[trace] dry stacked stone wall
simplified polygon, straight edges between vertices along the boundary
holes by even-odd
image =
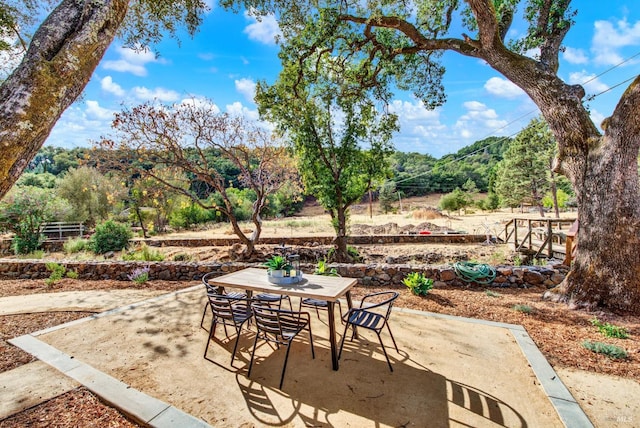
[[[118,280],[127,281],[129,276],[136,268],[148,267],[150,279],[181,281],[199,280],[205,273],[217,271],[220,275],[248,267],[260,267],[255,263],[206,263],[184,262],[143,262],[102,261],[98,262],[70,262],[60,263],[70,270],[76,271],[80,280]],[[475,285],[459,279],[452,266],[421,266],[397,264],[331,264],[342,276],[357,278],[360,284],[366,286],[402,286],[402,281],[409,272],[421,272],[434,280],[435,287],[448,285],[459,286]],[[553,266],[496,266],[497,275],[491,286],[504,287],[518,287],[541,286],[552,287],[560,283],[568,271],[568,267],[561,265]],[[0,279],[41,279],[48,278],[50,274],[43,260],[26,260],[0,259]],[[303,265],[301,269],[305,272],[313,272],[314,265]]]

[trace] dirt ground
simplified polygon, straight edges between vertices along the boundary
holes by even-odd
[[[640,379],[640,317],[619,316],[603,312],[592,313],[580,310],[570,310],[564,305],[540,300],[544,289],[500,289],[473,287],[463,288],[436,288],[426,297],[413,296],[399,283],[396,287],[401,294],[398,306],[440,313],[523,325],[536,344],[559,374],[591,419],[609,422],[597,426],[634,426],[640,418],[637,400],[630,400],[629,391],[637,391]],[[35,408],[0,422],[0,427],[37,426],[134,426],[126,418],[94,399],[84,389],[79,389]],[[506,220],[515,217],[538,217],[534,213],[518,214],[507,212],[470,214],[452,217],[416,218],[413,213],[368,217],[366,211],[360,214],[356,211],[351,218],[351,225],[395,224],[401,226],[430,222],[438,226],[475,233],[490,233],[496,236]],[[3,316],[0,323],[0,372],[31,361],[31,356],[8,344],[7,339],[84,316],[88,313],[53,313]],[[195,284],[158,281],[153,281],[140,285],[130,282],[106,281],[81,281],[65,279],[49,288],[41,280],[0,281],[0,296],[76,290],[126,288],[180,289]],[[441,252],[445,260],[457,257],[499,263],[509,260],[509,250],[504,246],[477,245],[471,246],[440,246],[436,248],[405,245],[377,247],[370,250],[389,256],[413,255],[417,252]],[[326,214],[312,217],[299,217],[266,223],[263,236],[310,236],[331,235]],[[590,351],[581,346],[584,341],[601,342],[622,347],[628,352],[628,359],[617,360]],[[591,322],[594,318],[625,328],[631,334],[629,339],[605,338]],[[220,227],[173,235],[201,237],[228,236],[228,228]],[[96,413],[107,415],[108,423],[94,425]],[[373,290],[356,286],[354,299]],[[210,248],[205,257],[219,257]],[[566,218],[575,218],[575,213],[564,213]],[[624,388],[624,382],[630,382],[634,388]],[[185,250],[166,248],[167,252]],[[197,255],[199,260],[209,260],[203,256]]]

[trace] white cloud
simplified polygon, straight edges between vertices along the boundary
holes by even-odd
[[[482,103],[477,101],[469,101],[462,103],[467,112],[459,117],[454,126],[455,133],[461,138],[469,141],[464,143],[467,145],[473,142],[472,140],[477,140],[485,137],[489,135],[504,135],[504,129],[508,124],[507,120],[500,119],[496,111]]]
[[[235,80],[235,87],[237,91],[243,95],[246,100],[253,103],[255,95],[256,84],[253,80],[245,78]]]
[[[585,64],[588,62],[588,58],[586,54],[583,49],[578,49],[570,47],[566,47],[563,53],[563,59],[572,64]]]
[[[220,109],[214,102],[209,99],[201,97],[193,97],[184,99],[179,103],[182,105],[192,105],[196,107],[202,106],[210,108],[215,114],[220,113]]]
[[[177,91],[166,89],[159,87],[151,89],[144,87],[137,86],[132,89],[133,96],[140,100],[144,101],[148,101],[156,99],[160,101],[167,102],[177,101],[180,97]]]
[[[111,76],[107,76],[100,80],[101,89],[106,92],[110,93],[118,97],[123,97],[125,94],[125,92],[121,86],[114,82]]]
[[[166,61],[157,59],[151,51],[143,51],[137,52],[128,48],[120,47],[116,49],[121,59],[104,61],[102,66],[104,69],[127,73],[131,73],[137,76],[145,77],[147,73],[146,65],[150,63],[165,63]]]
[[[590,112],[590,116],[592,120],[597,127],[601,129],[601,125],[605,118],[603,114],[598,111],[594,109],[593,108]]]
[[[489,93],[498,97],[512,99],[520,96],[525,95],[524,91],[516,85],[510,81],[506,79],[498,77],[492,77],[485,83],[484,87]]]
[[[90,100],[86,100],[86,107],[87,105],[86,111],[87,117],[100,120],[112,120],[114,115],[114,111],[101,107],[100,106],[98,101]]]
[[[569,76],[569,84],[579,84],[583,86],[588,93],[594,94],[602,92],[608,90],[609,86],[603,83],[597,78],[596,79],[595,74],[590,74],[583,70],[583,71],[571,73]]]
[[[250,40],[257,41],[264,44],[275,44],[277,36],[282,35],[277,22],[277,21],[273,15],[264,16],[257,19],[247,11],[245,11],[244,16],[248,20],[253,22],[244,28],[244,33],[248,35]]]
[[[19,65],[23,58],[25,51],[19,46],[17,37],[5,36],[0,37],[0,39],[11,47],[6,50],[0,50],[0,78],[4,78],[11,74],[15,68]]]
[[[640,44],[640,20],[631,26],[626,20],[621,20],[614,23],[607,21],[597,21],[594,23],[595,31],[592,41],[591,51],[595,54],[595,59],[596,63],[606,65],[615,65],[623,61],[623,58],[617,50],[626,46],[636,46]]]
[[[225,108],[226,112],[233,116],[242,116],[250,120],[259,120],[259,114],[257,110],[252,110],[246,107],[240,102],[237,101],[232,104],[228,104]]]
[[[87,101],[84,103],[78,103],[73,105],[65,111],[56,124],[46,141],[46,145],[68,148],[83,147],[89,146],[93,141],[97,141],[101,135],[108,135],[111,129],[111,125],[113,118],[113,111],[102,108],[96,101]]]

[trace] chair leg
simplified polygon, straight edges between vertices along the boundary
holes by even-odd
[[[343,348],[344,343],[349,325],[347,322],[345,326],[344,332],[341,339],[340,346],[338,354],[338,360],[340,359]]]
[[[387,329],[391,337],[395,348],[397,353],[399,353],[399,349],[398,348],[394,337],[391,331],[388,323],[386,323]]]
[[[204,308],[200,326],[204,329],[204,327],[203,325],[206,314],[207,308],[209,307],[209,303],[206,303]]]
[[[208,339],[205,349],[204,356],[205,360],[206,358],[210,342],[212,338],[215,334],[215,324],[216,326],[215,315],[212,319],[212,320],[209,332]]]
[[[251,356],[250,363],[248,371],[247,377],[250,377],[253,363],[256,349],[257,344],[259,336],[259,334],[256,334],[252,351]]]
[[[315,354],[313,342],[313,337],[311,329],[311,325],[309,322],[308,327],[308,328],[310,343],[312,355],[312,358],[315,359]]]
[[[386,350],[379,332],[377,330],[376,333],[378,337],[380,343],[384,354],[391,372],[393,372],[393,368],[392,366]]]
[[[290,341],[289,341],[286,346],[287,346],[283,368],[282,370],[280,382],[279,389],[282,389],[283,382],[286,369],[290,350],[292,342]]]

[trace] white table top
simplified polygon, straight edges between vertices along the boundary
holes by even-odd
[[[263,292],[302,297],[307,297],[329,301],[334,301],[341,297],[346,293],[357,283],[357,279],[353,278],[337,277],[308,274],[304,274],[301,282],[293,284],[281,285],[270,283],[267,278],[267,269],[253,268],[247,268],[242,270],[209,279],[210,284],[226,287],[239,288],[259,292]]]

